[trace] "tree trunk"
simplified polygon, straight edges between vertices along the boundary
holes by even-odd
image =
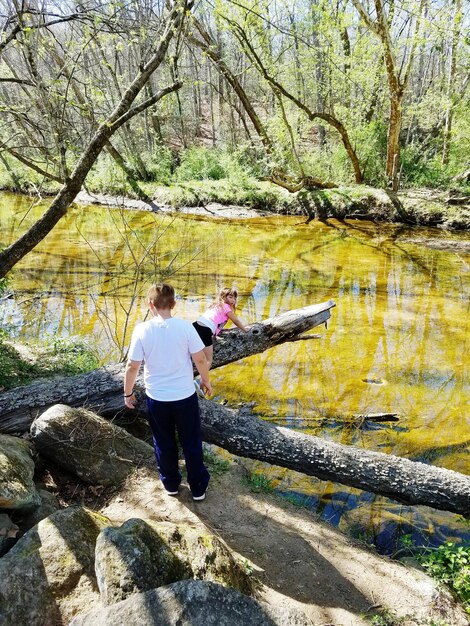
[[[207,400],[200,400],[204,441],[215,444],[235,454],[287,468],[325,480],[329,480],[379,494],[407,504],[420,504],[470,517],[470,478],[460,473],[395,456],[340,444],[280,427],[251,416],[243,415]]]
[[[124,364],[117,364],[103,367],[90,373],[61,379],[59,383],[51,381],[40,381],[0,394],[0,432],[7,433],[26,432],[35,417],[52,405],[62,403],[72,406],[84,406],[106,416],[113,416],[117,413],[126,411],[123,406],[122,395]],[[306,331],[326,322],[331,316],[330,309],[336,305],[332,301],[316,305],[312,305],[284,313],[251,326],[249,333],[243,333],[237,329],[224,331],[215,342],[213,368],[218,367],[264,351],[278,344],[293,340]],[[143,398],[143,382],[141,374],[135,384],[139,394]],[[138,408],[144,412],[145,408],[143,400]]]
[[[452,125],[453,109],[455,105],[454,90],[456,67],[457,46],[460,33],[460,25],[462,18],[462,4],[461,0],[455,0],[455,11],[453,23],[449,68],[447,87],[447,99],[445,121],[445,126],[443,146],[442,161],[443,166],[448,165],[449,159],[449,152],[452,130]]]
[[[237,76],[232,72],[219,53],[216,43],[199,20],[193,19],[193,23],[200,35],[202,39],[192,35],[187,35],[187,40],[201,49],[213,62],[222,76],[226,79],[239,98],[257,133],[266,150],[270,154],[274,152],[274,147],[270,138],[266,130],[241,84]]]
[[[243,415],[208,400],[200,400],[204,441],[218,445],[235,454],[281,466],[326,480],[330,480],[383,495],[408,504],[422,504],[468,516],[470,512],[470,479],[459,473],[393,456],[335,443],[276,426],[251,416]],[[122,401],[123,364],[102,367],[93,372],[56,381],[42,381],[0,395],[0,432],[13,433],[26,431],[35,417],[54,404],[63,403],[73,406],[83,406],[108,417],[116,417],[124,412]],[[217,341],[214,352],[214,368],[262,351],[277,344],[295,339],[303,332],[326,321],[334,304],[330,302],[287,312],[250,327],[250,333],[244,334],[236,329],[224,332]],[[145,413],[145,404],[141,399],[137,411],[126,413],[133,416]],[[142,391],[142,380],[140,376],[135,388]]]
[[[390,114],[388,130],[387,145],[386,177],[391,181],[393,191],[397,191],[399,187],[399,177],[398,179],[400,160],[400,134],[402,119],[402,113],[401,106],[402,98],[394,94],[390,99]]]
[[[274,89],[296,104],[297,107],[304,111],[310,120],[313,121],[320,119],[332,126],[339,132],[344,146],[353,167],[355,177],[355,181],[359,184],[363,182],[363,176],[358,158],[349,138],[346,128],[341,121],[332,115],[311,110],[305,103],[297,98],[272,76],[270,75],[244,30],[237,24],[228,20],[233,28],[235,33],[246,46],[259,71],[270,85]]]
[[[81,156],[73,172],[66,181],[49,208],[39,220],[19,239],[0,253],[0,279],[4,277],[11,269],[47,235],[64,215],[80,190],[91,168],[113,133],[135,115],[156,103],[157,99],[181,87],[181,83],[175,84],[171,87],[161,90],[153,100],[148,100],[133,107],[133,103],[153,73],[163,61],[172,37],[186,14],[181,12],[181,4],[174,4],[166,20],[166,26],[157,49],[149,61],[141,70],[128,87],[118,105],[106,120],[100,124]],[[193,6],[190,0],[185,6],[189,9]]]

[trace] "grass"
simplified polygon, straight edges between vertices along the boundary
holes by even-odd
[[[30,344],[18,346],[11,342],[4,335],[0,337],[0,390],[8,390],[28,383],[39,378],[47,378],[60,375],[71,375],[88,372],[98,367],[99,363],[97,355],[91,347],[79,338],[50,338],[45,340],[41,346]]]
[[[243,478],[243,483],[254,493],[273,493],[275,490],[272,484],[272,480],[271,480],[262,474],[250,473]]]
[[[437,618],[422,619],[416,618],[411,615],[407,615],[400,617],[397,616],[395,612],[388,609],[382,609],[369,616],[364,617],[371,626],[448,626],[452,626],[451,624],[444,620]]]
[[[229,471],[231,463],[227,460],[216,454],[210,451],[206,448],[204,448],[204,462],[208,469],[211,475],[215,477],[220,476]]]

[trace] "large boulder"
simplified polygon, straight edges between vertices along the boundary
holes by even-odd
[[[85,615],[79,615],[72,620],[70,626],[167,626],[182,626],[314,626],[313,622],[302,612],[278,607],[273,607],[263,602],[259,602],[232,589],[228,589],[216,583],[192,580],[185,580],[163,587],[134,595],[125,600],[106,608],[93,610]]]
[[[33,481],[34,467],[31,444],[27,441],[10,435],[0,435],[0,509],[31,509],[37,507],[41,502]]]
[[[103,604],[112,604],[124,599],[132,594],[149,590],[184,579],[192,578],[217,582],[235,588],[244,593],[252,593],[252,581],[245,571],[236,561],[225,543],[212,534],[190,527],[164,522],[145,521],[140,519],[130,519],[119,528],[106,528],[99,535],[96,546],[96,574]]]
[[[82,408],[73,408],[59,403],[49,408],[34,421],[31,428],[31,434],[37,450],[44,456],[76,475],[83,481],[90,484],[110,485],[119,484],[137,467],[143,464],[155,466],[153,447],[134,437],[123,429],[109,422],[92,412]]]
[[[26,533],[0,561],[0,625],[5,626],[13,626],[30,624],[36,626],[48,626],[65,623],[85,606],[91,606],[100,599],[97,589],[94,568],[95,543],[99,532],[111,523],[107,518],[82,508],[71,507],[55,513]]]

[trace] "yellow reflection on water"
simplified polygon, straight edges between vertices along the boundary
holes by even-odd
[[[413,238],[440,238],[439,231],[359,222],[307,222],[298,216],[227,222],[89,207],[72,209],[44,241],[17,266],[13,279],[16,297],[2,306],[2,320],[23,336],[39,338],[46,333],[79,334],[92,338],[105,361],[115,359],[125,350],[132,327],[146,315],[143,295],[152,281],[163,278],[173,282],[179,294],[176,314],[192,320],[209,304],[220,287],[234,284],[240,291],[238,315],[248,324],[290,309],[331,299],[337,302],[327,329],[316,329],[322,338],[286,344],[215,371],[212,375],[216,396],[233,403],[254,401],[254,411],[279,424],[346,443],[427,461],[467,473],[470,417],[469,353],[470,255],[408,242]],[[0,245],[6,246],[41,214],[47,204],[32,207],[26,198],[2,194],[0,206]],[[399,414],[399,423],[374,424],[354,416],[382,412]],[[465,234],[446,234],[445,239],[463,239]]]

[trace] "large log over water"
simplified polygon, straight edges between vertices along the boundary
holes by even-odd
[[[305,474],[377,493],[407,504],[421,504],[470,516],[470,478],[459,473],[393,456],[338,444],[270,424],[257,418],[243,415],[207,400],[202,400],[201,404],[204,440],[224,448],[233,453],[295,470]],[[53,381],[38,382],[0,395],[0,432],[22,432],[27,430],[32,420],[45,409],[56,403],[87,407],[103,415],[113,416],[122,409],[122,390],[123,364],[101,368],[92,373]],[[215,343],[214,368],[261,351],[275,345],[295,339],[302,333],[327,320],[334,302],[292,311],[252,326],[248,335],[235,330],[228,331]],[[139,409],[144,411],[145,407],[140,403]],[[142,388],[141,379],[137,386]]]
[[[21,433],[27,431],[31,423],[36,416],[51,406],[58,403],[84,407],[106,416],[113,416],[120,411],[124,412],[122,394],[124,363],[102,367],[90,373],[59,379],[40,381],[0,394],[0,433]],[[215,342],[213,368],[262,352],[274,346],[294,339],[303,333],[327,321],[331,316],[330,310],[336,305],[333,301],[323,303],[289,311],[250,326],[249,333],[243,333],[237,329],[224,331]],[[137,391],[143,392],[142,376],[139,376],[136,385]]]
[[[215,444],[235,454],[287,468],[322,479],[337,482],[385,496],[406,504],[421,504],[470,517],[470,477],[453,471],[395,456],[336,443],[281,427],[277,427],[256,417],[244,415],[207,400],[200,400],[204,441]]]

